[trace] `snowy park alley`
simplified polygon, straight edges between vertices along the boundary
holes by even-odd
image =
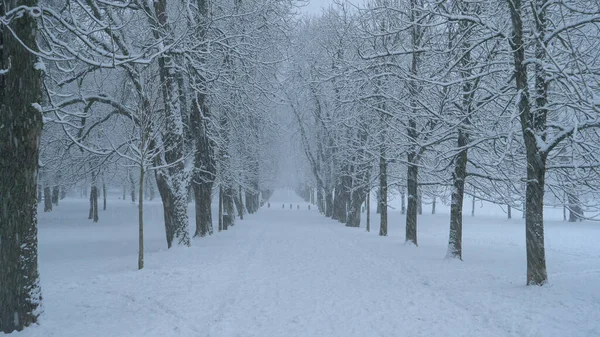
[[[591,222],[571,223],[548,219],[546,232],[549,284],[544,287],[527,287],[524,280],[525,258],[524,226],[519,215],[508,221],[500,210],[488,205],[478,206],[476,217],[465,216],[464,261],[446,260],[448,208],[438,204],[438,215],[429,215],[425,207],[419,228],[420,246],[415,247],[404,245],[404,217],[396,210],[391,210],[389,237],[378,237],[378,216],[373,209],[371,214],[372,228],[370,234],[365,231],[365,213],[360,228],[349,228],[322,215],[289,190],[276,190],[270,201],[270,208],[265,204],[255,215],[249,215],[228,230],[203,239],[194,239],[190,248],[166,249],[160,201],[147,203],[146,224],[146,269],[137,271],[137,206],[130,202],[111,198],[99,224],[86,221],[88,199],[65,199],[55,212],[40,214],[40,269],[45,310],[39,325],[13,335],[20,337],[125,337],[148,336],[231,337],[408,336],[545,336],[600,336],[600,283],[600,249],[597,244],[600,228]]]

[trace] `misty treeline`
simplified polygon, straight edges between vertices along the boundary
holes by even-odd
[[[378,200],[377,211],[380,215],[380,235],[387,236],[388,226],[388,198],[392,193],[402,198],[402,211],[406,217],[406,242],[418,245],[418,216],[422,203],[447,202],[451,207],[447,257],[462,259],[462,213],[465,197],[500,204],[511,217],[511,209],[524,211],[527,261],[527,285],[543,285],[547,280],[544,241],[543,206],[565,207],[571,221],[596,217],[598,213],[599,170],[600,84],[600,3],[593,1],[514,0],[504,1],[455,0],[451,1],[402,0],[372,0],[362,6],[340,1],[320,17],[302,21],[294,32],[294,51],[286,68],[282,87],[297,123],[301,148],[307,158],[306,183],[298,189],[307,200],[313,199],[322,213],[351,227],[359,227],[361,207],[372,191]]]

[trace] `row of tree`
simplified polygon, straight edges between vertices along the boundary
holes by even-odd
[[[462,213],[465,194],[526,212],[527,285],[543,285],[547,280],[544,241],[543,203],[564,204],[570,211],[572,220],[594,217],[598,210],[600,122],[599,78],[600,6],[597,1],[575,0],[564,1],[536,0],[482,1],[474,0],[434,1],[424,0],[370,0],[360,7],[341,1],[325,11],[321,17],[304,20],[295,32],[293,50],[282,76],[291,114],[297,125],[300,146],[309,163],[306,184],[316,191],[316,201],[322,213],[351,227],[360,226],[360,207],[370,191],[376,188],[381,216],[380,235],[387,236],[388,194],[395,190],[406,196],[406,241],[418,245],[417,216],[420,195],[449,196],[451,206],[448,257],[462,259]]]
[[[56,193],[55,207],[60,191],[75,190],[76,185],[90,186],[90,219],[98,222],[98,199],[101,192],[117,184],[130,186],[132,199],[139,202],[140,249],[139,268],[143,268],[143,205],[146,186],[157,189],[163,205],[166,242],[169,248],[175,245],[190,246],[188,198],[192,193],[195,200],[195,236],[202,237],[213,233],[211,210],[213,190],[218,189],[219,209],[218,230],[227,229],[237,215],[256,212],[261,204],[260,196],[270,195],[274,165],[269,150],[276,146],[276,70],[286,54],[283,49],[295,10],[294,0],[219,0],[215,1],[197,0],[12,0],[0,2],[0,99],[2,111],[0,118],[1,149],[0,276],[0,332],[20,330],[37,320],[41,299],[37,266],[37,198],[46,198],[45,211],[53,209],[51,194]]]

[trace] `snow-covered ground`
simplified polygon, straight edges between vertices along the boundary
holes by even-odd
[[[365,232],[363,215],[362,228],[350,228],[322,216],[289,190],[277,190],[271,199],[271,208],[264,207],[229,230],[207,238],[194,239],[192,247],[166,250],[160,202],[147,203],[146,211],[146,269],[137,272],[137,208],[132,202],[110,198],[107,211],[101,211],[99,224],[87,221],[87,200],[66,199],[51,213],[40,213],[40,266],[45,311],[39,325],[13,335],[46,337],[227,336],[285,337],[446,336],[537,336],[551,337],[600,336],[600,225],[595,223],[563,223],[561,210],[548,210],[549,220],[546,226],[547,259],[550,283],[543,287],[525,287],[524,224],[518,213],[513,220],[507,220],[500,208],[486,204],[477,208],[475,217],[465,216],[464,262],[444,260],[448,231],[448,208],[438,203],[438,215],[423,214],[419,219],[419,247],[404,245],[404,218],[397,210],[390,213],[389,238],[378,237],[378,216],[372,211],[372,233]],[[470,215],[470,204],[464,210]]]

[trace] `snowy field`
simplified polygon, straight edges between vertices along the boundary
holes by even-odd
[[[450,336],[533,336],[555,337],[600,336],[600,224],[587,222],[571,224],[562,222],[562,210],[549,208],[546,229],[547,260],[550,283],[543,287],[526,287],[524,225],[519,212],[509,221],[499,207],[478,204],[475,217],[470,217],[470,200],[465,201],[464,262],[444,260],[448,234],[449,208],[438,203],[438,214],[430,216],[430,206],[424,206],[424,215],[419,217],[419,248],[404,245],[404,219],[397,209],[390,212],[389,237],[378,237],[378,216],[372,209],[372,233],[365,232],[364,217],[360,229],[350,228],[322,216],[289,190],[277,190],[271,199],[271,208],[264,207],[229,230],[207,238],[193,239],[193,247],[166,250],[160,202],[147,203],[146,211],[146,269],[137,272],[137,208],[132,202],[110,198],[107,211],[101,211],[98,225],[87,220],[87,199],[66,199],[51,213],[40,212],[40,268],[45,311],[39,325],[13,335],[46,337],[229,336],[283,337]]]

